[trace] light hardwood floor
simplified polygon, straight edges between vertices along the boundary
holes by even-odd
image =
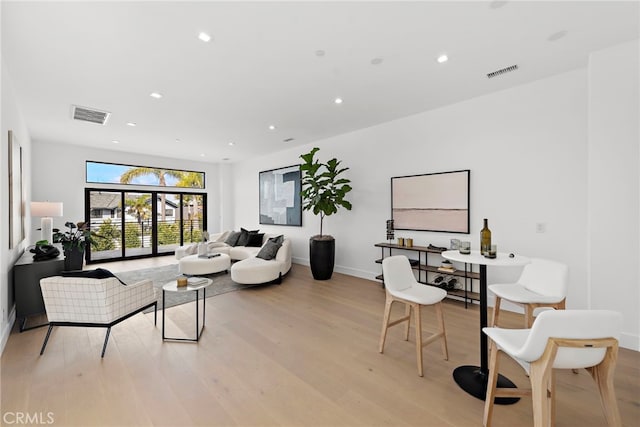
[[[384,355],[377,352],[384,305],[384,292],[378,283],[335,273],[331,281],[314,281],[307,267],[296,265],[281,284],[223,294],[207,299],[206,327],[199,344],[162,342],[160,323],[154,327],[152,314],[139,314],[114,327],[104,359],[99,358],[105,330],[82,328],[56,328],[43,357],[38,354],[47,328],[12,333],[1,359],[1,406],[3,415],[11,412],[52,415],[56,426],[221,425],[349,426],[394,425],[436,426],[478,426],[482,424],[483,402],[464,393],[452,379],[452,369],[463,364],[479,363],[478,307],[465,308],[461,303],[445,300],[444,309],[450,360],[444,361],[438,345],[424,348],[424,378],[417,375],[413,336],[408,343],[402,340],[402,328],[390,329]],[[557,382],[557,426],[602,426],[605,422],[595,385],[586,372],[560,371]],[[640,419],[640,353],[621,349],[615,379],[617,396],[624,425],[637,426]],[[512,406],[496,406],[493,419],[496,426],[533,426],[531,400],[526,398]],[[193,334],[194,303],[167,309],[167,328],[176,333]],[[104,265],[114,272],[176,262],[171,256],[153,260]],[[528,380],[521,369],[506,357],[500,371],[522,387]],[[422,322],[425,334],[436,328],[434,311],[425,309]],[[505,324],[516,327],[522,324],[522,316],[504,311]],[[400,307],[395,307],[394,315],[401,315]]]

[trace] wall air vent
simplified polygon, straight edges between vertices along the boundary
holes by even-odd
[[[519,68],[517,64],[505,68],[488,73],[486,77],[491,78],[503,75],[503,74],[515,71]]]
[[[294,141],[294,138],[286,138],[288,139],[284,139],[283,142],[289,142]]]
[[[76,120],[94,123],[102,125],[105,125],[111,113],[91,108],[84,107],[72,105],[72,118]]]

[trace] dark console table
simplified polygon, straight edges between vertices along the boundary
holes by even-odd
[[[16,307],[16,317],[19,323],[20,332],[38,327],[47,325],[48,323],[40,324],[26,327],[27,317],[46,313],[40,286],[40,278],[49,277],[59,275],[64,269],[64,255],[61,253],[58,257],[47,260],[37,261],[33,261],[33,254],[27,250],[23,254],[15,263],[13,269],[13,282]]]

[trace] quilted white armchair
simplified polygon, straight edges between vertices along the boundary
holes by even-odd
[[[151,280],[145,280],[127,286],[114,277],[105,278],[67,277],[55,276],[41,279],[40,284],[46,311],[49,322],[49,327],[40,354],[43,354],[54,325],[55,326],[106,327],[107,330],[101,356],[104,356],[110,333],[111,327],[132,316],[144,310],[153,306],[155,311],[153,323],[157,323],[157,297]]]

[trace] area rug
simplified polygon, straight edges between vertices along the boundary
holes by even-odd
[[[176,279],[180,274],[178,270],[178,264],[164,266],[144,269],[124,272],[114,273],[119,279],[128,284],[132,284],[145,279],[151,279],[158,295],[158,308],[162,309],[162,286],[168,282]],[[206,290],[206,296],[210,297],[230,292],[249,288],[256,285],[243,285],[232,282],[230,273],[221,272],[202,276],[210,279],[214,282]],[[190,302],[195,300],[196,292],[165,292],[166,299],[165,304],[166,308]],[[153,308],[144,311],[147,312],[153,311]]]

